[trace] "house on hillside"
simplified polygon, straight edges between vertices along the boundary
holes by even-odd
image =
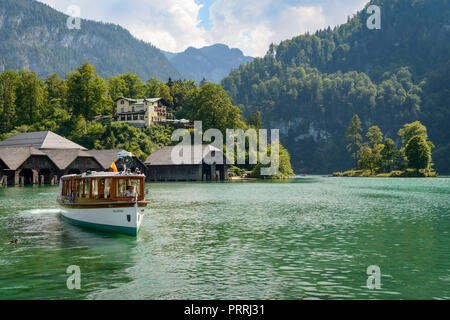
[[[143,128],[151,127],[152,125],[160,123],[166,123],[167,120],[173,118],[172,114],[168,110],[168,104],[163,98],[154,98],[134,99],[121,97],[116,100],[116,121],[121,122],[125,122],[136,127]]]
[[[145,163],[147,167],[147,179],[151,181],[209,181],[224,180],[228,179],[227,170],[226,159],[223,152],[211,145],[202,145],[202,158],[198,161],[194,161],[194,146],[190,146],[191,150],[191,161],[187,164],[175,164],[172,158],[172,152],[176,146],[167,146],[153,153],[146,159]],[[215,157],[219,152],[223,160],[223,164],[207,164],[204,159],[208,156]]]

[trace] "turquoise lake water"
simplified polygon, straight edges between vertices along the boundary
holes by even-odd
[[[450,178],[423,179],[330,178],[311,176],[280,182],[165,183],[149,183],[151,204],[147,209],[138,238],[91,231],[74,226],[61,219],[56,202],[57,187],[0,188],[0,299],[450,299]],[[65,272],[69,265],[78,265],[81,271],[81,290],[69,290],[65,282],[70,275]],[[366,269],[372,265],[379,266],[381,271],[381,289],[368,290]],[[15,238],[20,239],[16,245],[8,242]]]

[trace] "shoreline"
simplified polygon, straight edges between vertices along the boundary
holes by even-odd
[[[432,171],[423,171],[421,172],[409,170],[400,171],[402,170],[395,170],[387,173],[383,173],[373,174],[368,170],[349,170],[344,172],[335,172],[331,174],[331,177],[352,177],[356,178],[360,177],[386,178],[435,178],[439,176],[438,172]]]

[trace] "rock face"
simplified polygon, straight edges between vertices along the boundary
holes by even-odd
[[[105,78],[123,73],[130,72],[136,73],[145,81],[152,76],[165,81],[170,77],[179,79],[180,75],[161,51],[152,45],[136,39],[128,31],[117,25],[102,23],[81,19],[80,29],[68,29],[67,24],[68,16],[55,10],[44,4],[30,0],[0,0],[0,60],[0,70],[27,68],[34,71],[42,78],[54,72],[62,76],[78,67],[82,62],[88,62],[96,67],[96,71]]]
[[[180,53],[165,53],[167,57],[184,78],[189,79],[193,79],[199,82],[204,78],[209,82],[219,83],[223,78],[229,74],[231,70],[237,68],[241,65],[253,61],[253,57],[244,56],[241,50],[233,48],[232,49],[223,44],[215,44],[215,45],[204,47],[199,49],[191,47]]]

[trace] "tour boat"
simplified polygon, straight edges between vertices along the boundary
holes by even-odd
[[[88,172],[77,175],[69,175],[63,176],[60,180],[60,190],[57,200],[62,208],[61,213],[64,218],[77,225],[107,231],[136,236],[139,230],[143,218],[144,210],[149,202],[145,200],[145,193],[144,189],[145,175],[138,173],[131,173],[124,170],[124,172]]]

